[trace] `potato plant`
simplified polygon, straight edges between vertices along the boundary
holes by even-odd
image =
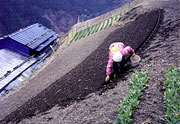
[[[176,67],[172,66],[174,67],[171,67],[167,70],[166,71],[165,78],[167,79],[163,82],[165,90],[164,94],[166,107],[166,120],[168,124],[179,124],[180,122],[180,70]]]
[[[117,116],[115,121],[114,124],[129,124],[131,122],[131,118],[133,110],[139,103],[139,98],[140,98],[142,94],[142,90],[144,89],[148,79],[148,72],[135,72],[135,73],[132,78],[130,82],[130,85],[131,87],[125,97],[123,101],[121,102],[120,106],[119,110],[118,108],[119,114]]]

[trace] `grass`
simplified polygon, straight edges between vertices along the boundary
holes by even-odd
[[[70,43],[75,40],[76,41],[82,38],[84,38],[90,35],[102,30],[107,28],[108,27],[112,26],[114,21],[118,21],[118,15],[114,16],[113,18],[113,16],[110,18],[103,21],[88,28],[80,31],[76,33],[72,39],[71,38]],[[122,16],[122,13],[126,10],[120,12],[120,16]]]
[[[70,42],[70,43],[78,36],[78,32],[77,32]]]
[[[90,28],[88,27],[86,32],[83,37],[83,38],[87,36],[88,36],[88,35]]]
[[[85,32],[82,37],[83,38],[85,38],[89,30],[89,29],[88,27],[85,31]]]
[[[91,25],[90,34],[92,33],[94,28],[95,28],[95,25],[93,25],[92,27]]]
[[[113,22],[113,19],[115,18],[111,17],[111,21],[109,25],[109,27],[112,26]]]
[[[105,29],[108,27],[109,23],[109,19],[107,19],[106,24],[104,28]]]
[[[95,32],[98,32],[99,28],[100,28],[101,22],[98,24],[96,31],[95,29]]]
[[[93,34],[94,33],[98,25],[99,24],[96,24],[92,32],[90,33]]]
[[[101,22],[92,26],[91,27],[86,29],[82,31],[82,30],[76,33],[74,36],[70,41],[70,44],[74,39],[75,41],[82,38],[86,38],[85,37],[95,33],[113,25],[113,22],[115,22],[119,20],[119,18],[125,13],[127,13],[125,12],[129,10],[125,8],[126,9],[121,10],[120,14],[118,15],[113,16],[115,17],[112,16],[112,17]],[[117,16],[121,16],[119,17]]]
[[[83,30],[81,30],[78,34],[78,35],[75,39],[75,41],[79,39],[79,38],[83,32]]]
[[[118,21],[118,15],[115,16],[115,21]]]
[[[114,16],[116,17],[112,17],[103,21],[88,28],[80,31],[76,33],[72,39],[71,38],[70,43],[75,40],[76,41],[82,38],[84,38],[90,35],[102,30],[107,28],[108,27],[112,26],[113,22],[114,19],[114,21],[118,19],[118,15]]]
[[[91,33],[94,27],[94,25],[89,28],[89,32],[87,34],[88,37]]]
[[[86,32],[86,30],[85,28],[82,32],[82,33],[79,38],[79,40],[83,37]]]
[[[165,77],[167,79],[163,82],[165,90],[164,94],[166,107],[166,120],[168,124],[176,124],[180,123],[180,71],[177,67],[173,66],[166,70],[166,72]]]
[[[100,32],[103,28],[106,20],[104,20],[102,25],[100,29]]]
[[[131,122],[131,118],[133,110],[139,103],[139,100],[142,94],[142,91],[145,87],[148,79],[148,72],[135,72],[135,73],[132,78],[130,84],[131,87],[125,97],[123,101],[121,102],[120,106],[119,110],[118,108],[119,114],[117,116],[115,121],[114,124],[129,124]]]

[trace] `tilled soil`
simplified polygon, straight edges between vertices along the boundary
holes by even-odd
[[[180,41],[179,36],[180,32],[180,14],[179,16],[180,8],[179,9],[180,4],[176,1],[172,1],[169,3],[167,2],[163,3],[161,7],[163,6],[165,7],[163,15],[163,19],[158,30],[153,38],[146,44],[141,49],[138,54],[142,55],[142,60],[140,68],[143,70],[148,70],[150,73],[148,84],[144,92],[139,105],[136,109],[133,115],[133,120],[131,121],[135,124],[164,124],[166,123],[165,118],[165,112],[163,92],[163,86],[162,82],[166,79],[164,79],[165,70],[171,66],[175,66],[179,67],[180,62],[179,59],[180,55],[178,51],[180,50]]]
[[[180,25],[179,21],[180,17],[179,2],[175,0],[155,4],[160,7],[159,8],[163,10],[161,17],[160,24],[157,30],[151,39],[147,39],[155,27],[160,12],[157,10],[150,11],[138,16],[134,21],[128,23],[122,27],[119,28],[109,35],[99,47],[81,63],[63,77],[59,79],[35,97],[27,102],[15,111],[3,119],[1,123],[15,122],[26,123],[74,124],[78,123],[83,124],[96,124],[111,123],[115,118],[117,113],[115,110],[123,99],[129,88],[128,83],[129,83],[129,79],[134,71],[139,70],[147,70],[150,72],[148,84],[147,88],[145,89],[139,105],[134,113],[132,122],[138,124],[157,124],[164,123],[164,111],[162,82],[164,79],[164,70],[173,65],[179,66],[180,62],[179,60],[180,56],[179,52],[180,46],[180,36],[179,38],[180,30]],[[140,45],[141,47],[137,52],[143,60],[137,68],[129,69],[122,73],[121,77],[116,79],[111,83],[105,86],[102,85],[105,77],[105,70],[108,58],[108,48],[111,43],[117,41],[119,41],[131,46],[136,50]],[[141,45],[144,41],[148,41],[142,47]],[[130,15],[134,13],[127,13]]]
[[[40,112],[44,112],[52,108],[53,106],[58,105],[62,107],[65,107],[71,104],[75,101],[79,101],[84,99],[88,94],[99,91],[103,92],[110,88],[112,88],[117,84],[118,80],[114,80],[110,85],[104,88],[103,84],[106,75],[105,70],[107,64],[108,58],[108,48],[111,43],[119,41],[131,46],[135,49],[137,49],[139,45],[143,43],[150,34],[154,28],[157,22],[158,16],[158,11],[151,11],[137,17],[134,21],[129,23],[118,29],[109,35],[99,47],[81,63],[76,67],[60,79],[55,82],[50,86],[35,97],[27,102],[22,106],[18,109],[6,117],[2,122],[10,122],[8,121],[17,122],[21,120],[21,119],[30,117]]]

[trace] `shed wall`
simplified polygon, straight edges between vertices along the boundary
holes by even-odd
[[[7,46],[7,40],[6,39],[2,39],[1,41],[0,39],[0,49],[6,48]]]
[[[17,51],[22,54],[26,56],[29,56],[29,51],[30,51],[29,47],[26,46],[18,42],[11,39],[12,38],[7,38],[8,47],[15,50],[16,51]]]

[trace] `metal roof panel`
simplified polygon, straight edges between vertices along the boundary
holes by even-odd
[[[36,47],[36,51],[40,51],[48,45],[58,37],[56,36],[55,36],[51,38],[44,43],[42,44],[37,48]]]
[[[52,31],[48,33],[44,36],[42,36],[42,37],[31,44],[29,45],[28,46],[33,49],[37,48],[38,46],[39,45],[44,42],[55,34],[55,33],[56,32]]]
[[[22,44],[26,45],[33,41],[33,40],[38,39],[42,35],[48,31],[49,29],[45,27],[40,25],[41,24],[36,23],[36,24],[30,26],[26,28],[20,30],[8,36],[10,37],[10,38],[16,41],[21,43]]]

